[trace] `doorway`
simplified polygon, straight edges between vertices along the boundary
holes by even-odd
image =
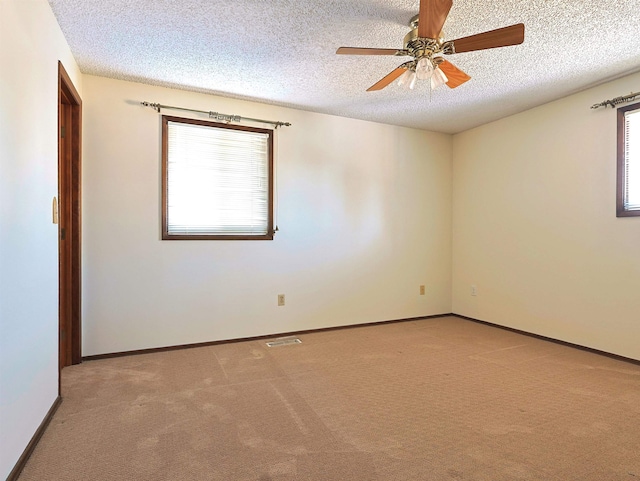
[[[59,215],[58,219],[59,269],[59,372],[68,365],[81,363],[81,146],[82,100],[62,64],[58,62],[58,203]]]

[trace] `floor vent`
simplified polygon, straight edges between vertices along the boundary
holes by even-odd
[[[268,342],[265,344],[269,347],[276,347],[295,344],[299,344],[303,342],[299,338],[295,337],[286,337],[284,338],[277,338],[276,340]]]

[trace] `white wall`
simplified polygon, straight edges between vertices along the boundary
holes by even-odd
[[[62,61],[77,88],[81,88],[78,69],[47,2],[43,0],[0,0],[0,434],[0,479],[4,479],[10,472],[57,396],[58,390],[58,301],[57,226],[52,224],[52,198],[57,195],[57,106],[58,60]]]
[[[87,355],[243,337],[436,314],[451,312],[451,136],[97,77],[85,76],[84,80],[83,273],[83,355]],[[277,222],[280,229],[273,241],[160,241],[160,115],[138,104],[143,101],[291,122],[293,126],[277,130],[279,207]],[[286,307],[277,307],[277,294],[286,294]],[[419,284],[426,285],[426,296],[419,296]]]
[[[640,218],[615,218],[616,163],[616,112],[612,109],[590,110],[591,104],[639,90],[640,74],[636,74],[454,136],[453,255],[453,312],[640,360]],[[477,285],[478,297],[470,296],[470,285]]]

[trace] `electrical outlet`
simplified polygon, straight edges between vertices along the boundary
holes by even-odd
[[[420,295],[425,295],[425,285],[420,285],[420,288],[419,289]]]
[[[285,295],[283,294],[279,294],[278,297],[278,306],[284,306],[285,304]]]
[[[478,294],[477,286],[475,285],[471,285],[471,296],[477,296]]]

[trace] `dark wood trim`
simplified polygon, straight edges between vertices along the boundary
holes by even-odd
[[[444,313],[442,314],[416,317],[356,324],[287,332],[241,338],[187,344],[118,352],[87,356],[83,357],[82,361],[89,361],[128,356],[204,347],[238,342],[257,341],[282,337],[304,335],[313,333],[333,331],[414,321],[447,317],[455,317],[473,322],[523,335],[604,356],[633,364],[640,365],[640,360],[634,359],[565,341],[560,340],[514,328],[454,313]]]
[[[167,211],[168,211],[167,199],[168,183],[168,122],[171,117],[165,116],[161,116],[161,173],[162,177],[161,182],[161,217],[162,221],[161,230],[161,239],[165,240],[168,223]]]
[[[275,234],[274,223],[274,211],[275,207],[274,202],[274,180],[275,176],[274,149],[274,131],[269,129],[268,138],[268,225],[268,234],[267,240],[273,240]]]
[[[64,339],[59,339],[60,349],[60,369],[69,364],[78,364],[81,360],[81,163],[82,127],[82,99],[62,63],[58,62],[58,185],[59,214],[60,302],[60,330],[70,334]],[[65,139],[61,141],[61,129],[64,124],[66,128]]]
[[[275,232],[273,215],[274,207],[274,143],[273,139],[274,133],[272,129],[267,129],[194,119],[163,115],[161,119],[162,125],[161,131],[162,135],[161,158],[162,185],[161,200],[162,209],[161,214],[162,223],[161,230],[161,240],[273,240]],[[206,234],[192,235],[172,234],[168,233],[168,220],[167,216],[168,204],[167,190],[168,186],[168,122],[173,122],[249,132],[256,132],[268,135],[268,212],[267,233],[263,235],[234,235]]]
[[[7,478],[7,481],[16,481],[26,465],[30,457],[56,412],[62,401],[61,397],[57,396],[48,412],[32,437],[25,449]]]
[[[624,166],[625,154],[624,132],[625,128],[625,121],[624,114],[629,111],[640,109],[640,103],[635,103],[617,109],[617,171],[616,194],[616,213],[617,217],[629,217],[640,216],[640,210],[626,210],[624,204],[625,178],[625,170]]]
[[[83,357],[83,361],[87,361],[134,355],[145,354],[210,346],[232,343],[263,340],[289,336],[293,336],[304,335],[314,333],[349,329],[413,321],[420,320],[440,318],[454,315],[450,313],[441,314],[400,319],[357,324],[313,329],[300,331],[296,331],[249,337],[205,342],[137,350],[102,354]]]
[[[490,322],[454,313],[453,312],[452,316],[493,327],[534,338],[541,340],[550,342],[600,355],[617,360],[626,362],[637,365],[640,365],[640,360],[638,360],[596,349],[565,341],[560,340],[537,334],[510,327],[497,324]]]

